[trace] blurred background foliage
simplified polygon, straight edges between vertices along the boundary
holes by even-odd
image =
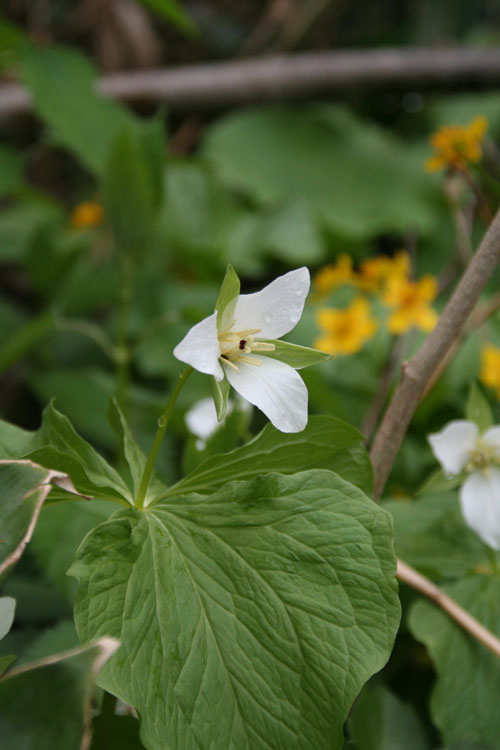
[[[107,418],[109,396],[118,394],[127,409],[137,439],[146,450],[151,442],[158,413],[180,368],[171,351],[190,326],[211,312],[227,262],[235,265],[245,291],[256,290],[279,273],[306,264],[314,275],[347,253],[357,274],[366,259],[408,252],[413,280],[432,274],[440,289],[432,307],[439,312],[498,203],[500,170],[500,93],[490,90],[403,88],[353,89],[333,97],[211,110],[171,111],[152,102],[134,109],[95,93],[99,74],[311,50],[415,45],[489,48],[499,42],[500,6],[491,0],[382,0],[374,4],[361,0],[289,0],[233,3],[222,0],[115,0],[4,0],[0,26],[0,63],[3,84],[20,81],[32,97],[35,116],[17,115],[0,119],[0,416],[30,430],[38,427],[41,409],[52,397],[83,436],[120,463],[117,441]],[[417,349],[425,334],[416,327],[398,336],[387,329],[388,312],[381,295],[369,297],[377,331],[352,354],[335,354],[327,364],[305,371],[312,412],[335,415],[371,433],[403,361]],[[63,575],[82,536],[110,511],[98,503],[79,508],[53,507],[44,511],[29,554],[9,581],[9,592],[18,599],[18,622],[26,627],[10,636],[28,640],[39,626],[69,619],[74,583]],[[420,711],[422,719],[381,684],[362,696],[351,719],[352,748],[429,748],[439,741],[424,707],[432,672],[423,650],[411,639],[405,624],[388,673],[391,686]],[[500,321],[494,302],[500,278],[497,271],[484,296],[492,311],[464,340],[455,357],[420,406],[391,478],[390,495],[409,498],[435,466],[425,436],[452,418],[461,418],[469,385],[480,376],[481,350],[487,344],[500,347]],[[160,472],[166,481],[177,479],[182,462],[191,467],[209,454],[235,446],[249,434],[248,419],[232,418],[198,451],[181,415],[194,400],[210,394],[205,379],[195,374],[180,398],[181,411],[162,450]],[[468,124],[479,115],[488,119],[481,166],[464,174],[425,171],[424,163],[433,154],[428,137],[444,124]],[[311,347],[320,334],[316,314],[319,308],[346,309],[361,292],[353,281],[332,285],[322,297],[316,288],[291,340]],[[393,511],[408,545],[408,561],[422,553],[411,548],[414,520],[395,499]],[[497,421],[499,391],[486,390]],[[373,734],[368,737],[366,715],[379,717]],[[411,691],[404,682],[409,666],[417,676]],[[456,575],[441,569],[426,571],[438,578]],[[251,426],[253,433],[264,423],[255,414]]]

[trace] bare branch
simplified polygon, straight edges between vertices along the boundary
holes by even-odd
[[[457,603],[428,579],[399,559],[397,565],[397,578],[421,593],[436,604],[476,640],[481,643],[500,659],[500,640]]]
[[[404,365],[401,381],[390,403],[374,442],[371,454],[375,476],[375,498],[380,496],[414,412],[434,371],[439,367],[447,352],[459,335],[500,258],[500,209],[489,227],[476,253],[449,301],[437,325],[412,360]]]
[[[273,55],[265,58],[203,64],[167,69],[118,73],[102,76],[98,87],[104,95],[135,102],[163,102],[175,109],[214,108],[248,102],[309,97],[354,87],[391,86],[438,86],[448,89],[456,85],[473,84],[477,87],[491,87],[500,83],[500,51],[496,49],[462,49],[389,48],[375,50],[310,52],[291,55]],[[0,89],[0,118],[30,112],[32,107],[28,94],[17,84],[4,84]]]

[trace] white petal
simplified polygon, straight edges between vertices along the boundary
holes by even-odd
[[[486,544],[495,549],[500,549],[500,470],[493,468],[472,472],[461,488],[460,497],[463,516],[468,525],[477,533]]]
[[[239,331],[254,328],[260,329],[259,337],[275,339],[279,338],[293,329],[300,319],[310,285],[310,276],[307,267],[302,267],[277,278],[259,292],[238,297],[234,313],[235,324],[232,330]]]
[[[190,365],[195,369],[203,373],[215,376],[217,380],[222,380],[224,376],[223,371],[219,363],[220,349],[216,327],[217,313],[212,314],[191,328],[184,338],[175,348],[173,353],[176,358],[185,363]]]
[[[307,424],[307,417],[308,391],[300,376],[293,368],[279,361],[266,357],[259,358],[263,361],[261,367],[237,362],[238,372],[229,366],[224,366],[226,375],[230,383],[238,393],[261,410],[278,430],[285,432],[301,432]]]
[[[184,418],[187,426],[192,434],[204,440],[211,436],[212,434],[221,424],[218,420],[214,401],[212,397],[207,397],[196,402],[186,413]],[[231,401],[228,401],[226,414],[228,415],[232,412],[233,405]]]
[[[469,458],[471,452],[475,447],[479,431],[477,425],[471,421],[463,420],[456,420],[449,423],[441,432],[432,434],[428,436],[429,443],[436,458],[441,464],[445,472],[452,475],[457,474],[463,469]]]
[[[495,454],[500,456],[500,426],[495,426],[485,431],[481,437],[481,441],[487,445],[495,448]]]

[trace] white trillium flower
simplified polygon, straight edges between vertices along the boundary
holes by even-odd
[[[215,377],[218,382],[226,378],[230,384],[241,396],[261,410],[278,430],[285,432],[298,432],[303,430],[307,423],[308,393],[303,380],[292,366],[269,356],[276,346],[271,340],[276,340],[293,329],[300,319],[310,284],[309,270],[304,267],[280,276],[259,292],[235,297],[221,313],[217,311],[194,326],[174,350],[174,356],[201,372]]]
[[[460,498],[462,513],[466,522],[481,538],[485,543],[496,550],[500,550],[500,426],[493,427],[480,434],[478,426],[473,422],[465,420],[451,421],[441,432],[428,436],[434,454],[447,475],[455,476],[465,471],[468,475],[460,489]]]

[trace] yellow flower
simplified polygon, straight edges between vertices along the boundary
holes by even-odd
[[[396,253],[393,258],[386,256],[379,256],[367,259],[362,262],[360,266],[360,272],[358,278],[358,286],[369,291],[382,291],[391,278],[408,278],[411,268],[411,263],[409,254],[403,250]]]
[[[437,153],[425,162],[425,166],[428,171],[435,171],[445,167],[462,167],[472,163],[477,163],[482,157],[481,143],[488,126],[488,122],[485,116],[478,116],[467,125],[445,125],[431,135],[430,141]]]
[[[486,345],[481,352],[481,367],[479,377],[481,381],[488,387],[496,389],[496,396],[500,401],[500,349],[492,345]]]
[[[371,338],[377,329],[377,322],[371,317],[369,303],[365,298],[356,298],[350,306],[342,310],[338,310],[325,308],[318,311],[316,318],[319,327],[323,329],[324,334],[315,341],[315,347],[331,354],[350,354],[360,351],[365,341]]]
[[[90,228],[95,227],[103,223],[104,217],[104,213],[100,203],[93,201],[79,203],[71,213],[69,222],[71,227],[76,228]]]
[[[317,292],[321,295],[325,295],[339,286],[349,283],[353,283],[355,276],[352,266],[352,259],[346,254],[341,254],[338,258],[335,264],[330,264],[323,267],[314,277],[314,285]]]
[[[394,276],[389,280],[382,299],[385,304],[394,309],[387,322],[388,328],[391,333],[398,334],[404,333],[414,326],[427,333],[433,329],[438,319],[437,312],[429,305],[436,297],[438,289],[437,280],[431,276],[425,276],[419,281],[412,281]]]

